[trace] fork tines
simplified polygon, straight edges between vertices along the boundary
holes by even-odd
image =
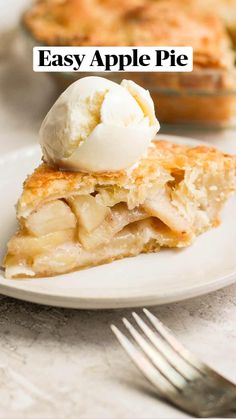
[[[233,401],[236,405],[236,388],[234,384],[222,377],[198,359],[180,343],[168,329],[147,309],[143,309],[144,314],[150,325],[147,324],[137,313],[133,312],[133,318],[138,326],[139,331],[133,326],[129,320],[123,317],[123,322],[125,326],[132,338],[130,339],[115,326],[111,324],[111,328],[124,349],[138,368],[154,386],[161,397],[166,399],[179,407],[200,417],[208,417],[217,413],[222,413],[229,409]]]

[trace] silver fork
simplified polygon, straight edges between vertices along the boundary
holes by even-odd
[[[199,417],[214,417],[231,412],[236,408],[236,385],[226,379],[199,360],[181,344],[178,341],[166,327],[147,309],[142,309],[150,325],[150,326],[135,312],[132,313],[134,319],[143,333],[141,333],[124,317],[123,322],[132,337],[131,340],[115,326],[111,324],[111,328],[122,346],[134,363],[144,375],[154,386],[159,396],[187,412]]]

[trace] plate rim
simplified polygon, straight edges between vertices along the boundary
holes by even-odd
[[[0,283],[0,293],[5,296],[14,298],[23,301],[50,306],[66,308],[89,310],[114,309],[153,306],[158,306],[175,303],[187,300],[211,293],[231,285],[236,282],[236,272],[234,272],[209,283],[198,286],[193,286],[190,288],[186,288],[185,291],[170,293],[167,295],[157,295],[154,291],[152,294],[122,297],[116,298],[112,296],[100,297],[86,297],[54,295],[49,293],[47,295],[36,290],[23,289]]]

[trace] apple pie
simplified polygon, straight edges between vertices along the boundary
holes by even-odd
[[[236,189],[235,175],[236,157],[224,154],[218,150],[206,146],[190,147],[161,140],[153,142],[144,158],[127,170],[117,172],[89,173],[61,171],[43,163],[25,181],[22,195],[17,205],[17,216],[20,230],[10,239],[4,263],[7,278],[39,277],[56,275],[109,262],[126,257],[148,252],[157,252],[162,247],[180,248],[190,245],[196,236],[219,224],[220,210],[227,199]]]

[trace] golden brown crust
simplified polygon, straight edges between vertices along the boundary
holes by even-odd
[[[18,217],[27,217],[30,212],[47,200],[66,197],[77,193],[82,194],[92,193],[101,188],[121,189],[132,196],[132,199],[142,202],[146,197],[151,186],[157,184],[165,184],[167,177],[174,174],[187,169],[191,169],[198,165],[203,166],[204,170],[210,169],[212,163],[216,163],[218,168],[222,166],[222,170],[229,169],[236,166],[236,157],[224,154],[217,149],[204,146],[200,146],[192,148],[183,145],[179,145],[161,140],[153,142],[149,150],[147,157],[141,160],[137,167],[127,171],[86,174],[81,172],[73,172],[63,171],[52,168],[45,164],[40,165],[33,174],[28,177],[24,184],[24,190],[18,204]]]
[[[24,17],[25,25],[37,40],[52,45],[122,45],[167,45],[180,46],[189,45],[194,48],[194,62],[197,67],[218,68],[227,68],[232,65],[234,57],[230,45],[230,39],[220,18],[210,13],[202,12],[192,4],[191,7],[181,7],[178,0],[164,0],[152,2],[145,0],[120,1],[108,0],[81,0],[53,1],[41,0],[26,13]]]

